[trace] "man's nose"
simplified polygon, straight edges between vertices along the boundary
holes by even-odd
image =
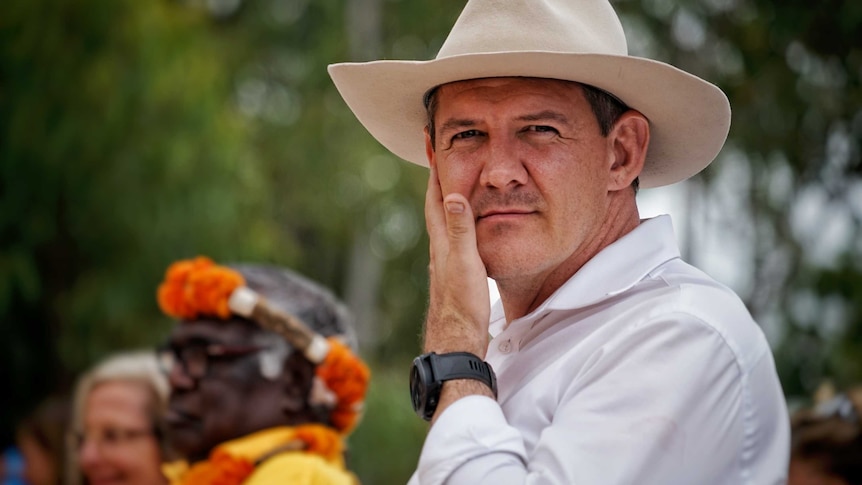
[[[88,467],[97,464],[101,457],[101,453],[96,439],[88,437],[82,440],[78,449],[78,457],[81,467]]]
[[[526,184],[529,175],[518,150],[516,141],[498,137],[489,139],[488,148],[480,177],[480,182],[483,186],[501,189],[510,188]]]
[[[195,380],[188,374],[183,365],[178,360],[171,368],[168,374],[168,380],[171,387],[175,389],[192,389],[195,385]]]

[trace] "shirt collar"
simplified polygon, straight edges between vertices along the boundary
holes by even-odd
[[[670,216],[663,215],[644,220],[632,231],[602,250],[591,259],[561,287],[536,309],[524,318],[531,319],[548,311],[559,310],[569,310],[584,307],[609,297],[626,291],[663,263],[680,256]],[[502,302],[497,301],[491,310],[492,334],[498,334],[505,324]]]

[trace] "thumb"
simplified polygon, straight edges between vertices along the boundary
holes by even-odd
[[[462,194],[453,193],[446,196],[443,201],[448,241],[448,253],[445,260],[446,290],[453,299],[454,305],[463,316],[476,325],[487,325],[489,309],[487,274],[479,253],[475,222],[471,206]]]
[[[463,195],[456,193],[452,193],[445,197],[443,203],[445,211],[445,217],[450,248],[449,249],[450,253],[455,252],[463,254],[476,251],[477,241],[476,243],[475,226],[472,210],[466,199]]]
[[[448,249],[447,265],[449,269],[458,272],[465,276],[470,275],[462,282],[469,285],[476,282],[472,280],[480,278],[484,282],[486,277],[484,265],[479,254],[475,223],[471,206],[462,194],[452,193],[444,198],[443,204],[447,229]]]

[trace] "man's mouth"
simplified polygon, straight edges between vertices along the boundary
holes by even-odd
[[[499,219],[529,215],[534,213],[535,211],[527,209],[518,209],[513,208],[509,209],[495,209],[482,212],[478,217],[476,221],[489,218]]]

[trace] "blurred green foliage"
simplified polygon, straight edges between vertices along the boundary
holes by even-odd
[[[413,417],[406,391],[406,378],[392,378],[388,365],[403,372],[415,351],[425,300],[427,254],[422,219],[423,170],[400,163],[367,135],[337,95],[326,73],[326,64],[348,58],[343,1],[206,2],[106,0],[13,0],[0,7],[0,277],[0,326],[4,336],[0,362],[3,388],[13,392],[0,409],[1,444],[10,444],[15,423],[48,392],[68,390],[81,370],[112,351],[153,345],[163,339],[172,324],[155,307],[155,288],[169,262],[203,253],[221,261],[254,261],[288,265],[344,294],[350,282],[365,284],[362,261],[377,273],[373,330],[382,333],[362,347],[376,371],[366,421],[370,427],[353,436],[355,467],[381,483],[404,481],[418,452],[424,425]],[[439,33],[460,7],[413,19],[392,35]],[[414,41],[404,42],[418,57],[430,57],[437,48]],[[387,12],[386,24],[402,24],[389,14],[410,15],[406,2]],[[391,448],[376,451],[364,442]],[[402,428],[390,437],[390,425]]]
[[[412,415],[406,390],[406,368],[416,351],[426,298],[427,249],[422,206],[426,171],[392,157],[366,133],[340,99],[326,73],[327,63],[375,58],[432,59],[462,7],[463,0],[408,1],[404,0],[6,0],[0,7],[0,333],[0,386],[12,393],[0,409],[0,445],[10,443],[14,423],[49,391],[68,389],[79,371],[113,350],[154,345],[172,325],[156,310],[153,292],[169,262],[203,253],[221,261],[256,261],[287,265],[333,288],[358,311],[363,352],[375,370],[364,422],[351,438],[350,464],[366,483],[403,483],[414,467],[426,425]],[[813,5],[795,0],[618,0],[613,3],[623,17],[632,53],[665,60],[717,83],[728,93],[735,111],[727,153],[745,163],[740,212],[728,215],[750,224],[753,285],[740,291],[756,318],[778,329],[773,345],[787,395],[806,395],[826,376],[843,384],[862,380],[862,163],[860,159],[862,132],[862,4],[830,0]],[[719,162],[695,179],[705,203],[723,186]],[[831,243],[830,257],[816,257],[830,228],[816,225],[839,214],[849,221]],[[812,225],[801,224],[797,204],[816,201]],[[375,28],[353,36],[363,22]]]
[[[55,387],[107,350],[150,344],[167,328],[153,307],[153,290],[167,261],[197,252],[223,257],[291,252],[295,244],[275,231],[271,223],[256,216],[268,203],[255,189],[265,177],[255,153],[248,146],[248,123],[230,107],[231,83],[220,64],[219,41],[206,31],[207,16],[160,2],[73,1],[7,2],[0,20],[0,108],[2,128],[2,196],[0,231],[3,235],[0,310],[10,352],[3,352],[3,368],[14,370],[3,384],[21,397],[4,409],[4,421],[51,386]]]
[[[427,423],[416,416],[405,393],[408,385],[408,371],[401,367],[386,369],[378,368],[374,373],[367,397],[366,406],[366,413],[360,425],[349,439],[348,467],[356,473],[365,484],[390,484],[406,483],[416,466],[422,441],[427,431]]]

